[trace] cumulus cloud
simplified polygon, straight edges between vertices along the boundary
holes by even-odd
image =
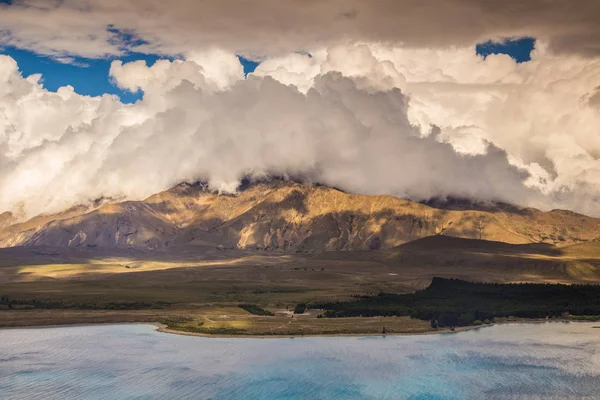
[[[438,139],[451,144],[457,152],[465,154],[485,154],[489,142],[507,152],[511,164],[527,170],[530,174],[526,184],[536,187],[547,196],[555,207],[572,208],[598,216],[598,192],[600,181],[600,112],[596,105],[597,89],[600,85],[600,58],[574,55],[558,55],[548,50],[547,44],[539,41],[529,62],[519,64],[507,55],[491,55],[486,58],[477,55],[472,47],[456,48],[444,50],[416,49],[377,44],[346,45],[315,53],[312,57],[296,54],[271,58],[259,66],[254,74],[258,76],[272,76],[284,83],[296,86],[302,91],[309,90],[318,74],[335,68],[358,82],[375,81],[378,88],[401,87],[410,98],[408,119],[426,135],[432,125],[440,128]]]
[[[488,56],[485,60],[466,49],[439,52],[433,60],[430,55],[395,49],[375,49],[378,58],[391,61],[408,78],[407,91],[413,100],[410,120],[422,127],[432,123],[441,127],[450,143],[475,143],[479,140],[486,140],[505,150],[515,160],[513,164],[521,163],[528,166],[540,189],[549,195],[562,193],[553,198],[558,207],[573,207],[574,198],[566,200],[576,192],[587,193],[577,200],[579,210],[598,215],[597,193],[600,186],[600,112],[587,101],[593,89],[600,85],[600,59],[577,56],[559,56],[549,51],[544,43],[539,43],[529,62],[518,64],[505,55]],[[424,71],[411,67],[415,62],[424,67]],[[436,77],[434,71],[444,71],[443,75]],[[471,138],[463,137],[466,132]]]
[[[127,63],[113,61],[109,78],[123,90],[144,92],[143,100],[128,106],[112,96],[94,97],[81,96],[68,86],[51,93],[43,88],[41,75],[22,77],[14,60],[0,55],[0,210],[22,209],[29,215],[57,210],[103,196],[139,199],[182,181],[206,180],[215,190],[234,191],[243,176],[290,175],[360,193],[386,193],[417,200],[447,196],[500,201],[541,208],[567,208],[600,216],[600,90],[600,58],[589,54],[557,54],[551,42],[538,41],[530,61],[518,64],[507,55],[477,56],[473,45],[445,48],[417,48],[385,42],[346,43],[312,48],[310,53],[296,51],[267,57],[246,80],[235,52],[224,47],[189,46],[185,59],[161,60],[149,67],[142,61]],[[69,1],[34,10],[40,13],[97,11],[95,2],[74,11]],[[137,2],[121,2],[111,5],[120,10],[125,4],[138,13]],[[358,6],[343,18],[356,18],[365,11]],[[152,16],[161,3],[151,3],[146,10]],[[151,43],[164,45],[164,38]]]
[[[54,93],[43,90],[38,77],[22,78],[13,60],[6,56],[0,57],[0,69],[4,91],[0,99],[2,114],[2,169],[0,173],[0,209],[23,208],[27,214],[53,211],[100,196],[142,198],[184,180],[206,180],[215,190],[234,191],[244,176],[287,175],[296,176],[362,193],[387,193],[418,199],[436,196],[460,196],[533,205],[542,202],[539,192],[524,185],[529,173],[510,164],[504,151],[492,145],[480,154],[460,154],[436,130],[427,136],[408,120],[409,101],[404,93],[389,82],[403,80],[397,71],[391,73],[392,81],[385,74],[391,67],[390,62],[374,63],[371,55],[364,68],[356,66],[357,72],[381,71],[381,82],[331,70],[336,61],[326,56],[327,71],[313,77],[311,87],[304,93],[269,76],[240,79],[238,74],[224,74],[217,68],[205,68],[193,61],[160,61],[150,67],[141,62],[128,63],[114,62],[110,73],[116,84],[128,90],[144,90],[144,99],[133,105],[123,105],[114,97],[94,98],[76,95],[68,86]],[[233,63],[226,71],[235,71],[237,59],[225,57],[220,61]],[[364,48],[356,54],[365,56]]]

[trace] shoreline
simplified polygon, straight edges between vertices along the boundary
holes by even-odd
[[[151,324],[157,326],[157,331],[162,333],[210,338],[242,338],[246,339],[251,338],[261,339],[294,338],[329,337],[374,337],[397,336],[415,336],[438,335],[452,334],[496,326],[518,324],[533,324],[556,323],[588,323],[596,321],[577,321],[564,319],[562,320],[528,320],[505,321],[484,325],[457,327],[453,330],[447,329],[432,330],[420,332],[395,332],[383,334],[379,333],[326,333],[320,334],[316,333],[291,335],[287,334],[282,335],[240,334],[213,334],[181,331],[170,329],[163,324]],[[594,326],[591,328],[600,328],[600,326]]]
[[[157,327],[157,331],[163,333],[190,336],[195,336],[209,338],[218,338],[269,339],[289,338],[287,339],[300,338],[325,337],[374,337],[397,336],[414,336],[444,334],[456,333],[481,328],[485,326],[473,326],[456,328],[454,331],[448,329],[434,331],[436,330],[417,332],[400,332],[381,334],[383,333],[325,333],[295,334],[297,335],[284,334],[280,335],[276,334],[269,335],[261,334],[236,334],[215,334],[192,332],[181,331],[170,329],[165,326]],[[491,324],[486,326],[493,326]]]
[[[29,325],[5,327],[0,327],[0,330],[33,329],[47,329],[77,327],[87,327],[111,325],[147,325],[154,326],[157,332],[162,333],[187,336],[193,336],[211,338],[269,339],[288,338],[331,337],[368,337],[391,336],[406,336],[427,335],[456,333],[495,325],[458,327],[453,331],[449,329],[425,331],[421,332],[388,333],[384,334],[378,333],[325,333],[321,334],[317,333],[292,335],[288,334],[274,334],[270,335],[266,334],[215,334],[181,331],[168,328],[168,326],[159,322],[100,322],[98,323],[51,324],[49,325]]]
[[[166,325],[156,322],[131,321],[129,322],[89,322],[77,323],[59,324],[37,325],[26,325],[14,326],[0,327],[0,331],[3,330],[28,329],[50,329],[57,328],[80,327],[94,326],[117,325],[151,325],[155,326],[159,328]]]
[[[29,329],[47,329],[77,327],[90,327],[102,325],[150,325],[155,327],[156,332],[169,334],[210,338],[269,339],[285,339],[323,337],[375,337],[398,336],[416,336],[452,334],[480,329],[489,327],[502,325],[523,324],[564,323],[590,323],[595,321],[576,321],[562,319],[564,320],[533,320],[529,321],[525,320],[505,321],[485,325],[458,327],[453,330],[448,329],[417,332],[399,332],[382,334],[380,333],[325,333],[321,334],[317,333],[291,335],[287,334],[283,335],[245,334],[213,334],[193,332],[180,331],[168,328],[168,326],[159,322],[111,322],[89,323],[61,324],[42,325],[28,326],[29,325],[6,327],[0,327],[0,330]],[[600,329],[600,326],[594,326],[590,327]]]

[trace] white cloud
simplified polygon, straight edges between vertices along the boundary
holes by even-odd
[[[382,82],[341,76],[338,71],[316,75],[313,87],[304,94],[269,77],[250,76],[248,80],[237,80],[236,74],[204,76],[204,68],[192,61],[161,61],[150,67],[138,62],[126,64],[113,63],[110,74],[119,86],[132,90],[144,89],[144,99],[133,105],[123,105],[113,97],[93,98],[78,95],[69,88],[62,88],[56,93],[45,91],[34,78],[26,79],[20,77],[13,59],[2,57],[3,94],[0,98],[0,108],[4,117],[0,145],[4,149],[0,177],[0,209],[14,209],[22,206],[28,214],[56,210],[100,196],[141,198],[184,180],[207,179],[214,189],[232,190],[245,175],[293,175],[363,193],[388,193],[416,198],[451,195],[534,204],[541,202],[537,192],[522,185],[528,174],[508,164],[506,153],[492,146],[484,155],[464,156],[432,135],[425,138],[407,119],[408,100],[399,89],[381,86],[389,78],[384,73],[390,64],[376,65],[369,56],[364,72],[383,71]],[[392,71],[391,76],[396,80],[401,76]],[[232,76],[226,85],[223,76]],[[356,70],[363,71],[357,59]]]
[[[364,44],[356,46],[339,46],[325,56],[306,58],[299,64],[297,56],[273,58],[265,67],[259,66],[255,74],[260,76],[271,75],[283,83],[295,85],[304,91],[311,87],[314,77],[332,66],[359,82],[364,79],[380,89],[392,86],[403,87],[410,98],[409,120],[426,134],[432,125],[439,126],[441,133],[438,139],[450,143],[459,153],[483,154],[489,142],[506,151],[512,164],[528,170],[532,175],[527,182],[543,191],[556,207],[574,208],[587,213],[599,215],[598,196],[594,194],[600,190],[600,113],[593,100],[600,83],[600,58],[563,55],[559,56],[548,51],[545,43],[539,42],[530,62],[518,64],[507,55],[491,55],[485,58],[476,55],[473,47],[444,50],[418,49],[385,46],[380,44]]]
[[[600,86],[600,59],[553,53],[541,42],[528,63],[517,64],[506,55],[476,56],[473,46],[443,50],[406,48],[372,43],[312,49],[310,55],[295,53],[268,58],[246,79],[234,53],[215,48],[190,54],[189,60],[162,60],[149,67],[143,62],[113,62],[109,75],[121,89],[145,91],[143,100],[128,106],[109,96],[95,98],[80,96],[68,86],[51,93],[42,87],[39,75],[22,78],[13,59],[0,55],[0,210],[23,208],[29,214],[53,211],[102,196],[141,198],[185,180],[208,180],[214,189],[233,191],[243,175],[292,175],[362,193],[386,193],[417,199],[439,196],[458,196],[510,202],[525,206],[568,208],[600,216],[600,111],[594,101]]]

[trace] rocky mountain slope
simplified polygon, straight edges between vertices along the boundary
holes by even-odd
[[[600,220],[564,210],[545,212],[506,206],[481,209],[445,209],[438,205],[434,207],[385,195],[374,196],[350,194],[328,187],[303,185],[293,182],[274,180],[267,183],[252,184],[233,195],[224,195],[209,191],[203,184],[181,184],[143,200],[74,207],[59,214],[39,216],[25,222],[13,224],[8,213],[0,221],[0,247],[27,246],[50,246],[160,249],[185,244],[216,247],[298,252],[360,250],[373,250],[392,247],[431,235],[440,235],[505,242],[514,244],[545,243],[563,245],[600,240]]]

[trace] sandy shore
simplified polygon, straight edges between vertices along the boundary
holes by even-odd
[[[166,327],[166,325],[160,323],[154,322],[137,322],[133,321],[131,322],[97,322],[77,323],[59,324],[37,325],[24,325],[4,327],[0,327],[0,330],[30,329],[46,329],[55,328],[78,327],[91,327],[95,326],[116,325],[151,325],[157,327],[157,331],[161,328]]]

